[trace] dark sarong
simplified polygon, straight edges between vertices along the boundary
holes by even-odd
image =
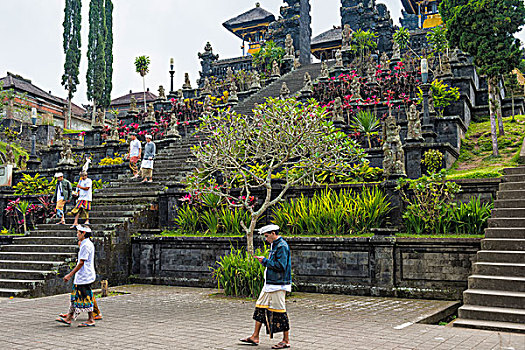
[[[73,318],[76,319],[81,312],[93,312],[94,307],[93,300],[94,300],[93,293],[91,288],[91,284],[86,284],[84,285],[74,285],[71,294],[71,300],[69,312],[70,314],[73,313]]]
[[[276,333],[287,331],[290,329],[289,324],[289,320],[286,312],[283,313],[279,312],[273,312],[263,308],[256,308],[253,317],[254,320],[261,323],[265,325],[266,330],[267,334],[269,334],[271,339],[273,339],[273,335]]]

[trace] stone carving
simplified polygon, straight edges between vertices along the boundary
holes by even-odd
[[[380,60],[380,64],[382,69],[384,70],[389,68],[389,63],[388,65],[389,58],[386,52],[383,52],[381,55]]]
[[[376,80],[376,76],[377,70],[376,65],[374,61],[371,56],[368,56],[366,63],[366,70],[367,78],[368,82],[373,83],[375,83],[377,79]]]
[[[294,59],[295,57],[295,51],[291,34],[287,34],[286,36],[285,43],[285,54],[284,58],[287,59]]]
[[[75,166],[76,162],[74,161],[73,156],[71,149],[71,145],[69,144],[69,140],[65,139],[63,139],[62,145],[64,150],[60,152],[61,158],[57,165],[66,165]]]
[[[343,62],[342,53],[340,49],[336,50],[335,56],[336,62],[334,68],[343,68]]]
[[[154,107],[152,103],[149,103],[147,109],[147,115],[145,119],[145,122],[155,122],[155,116]]]
[[[350,25],[349,24],[345,24],[342,31],[342,50],[350,50],[351,48],[352,30]]]
[[[175,114],[173,112],[170,117],[169,130],[168,128],[167,135],[169,137],[181,138],[179,131],[178,133],[178,119],[177,119]]]
[[[306,72],[304,76],[304,85],[302,89],[301,88],[301,92],[306,93],[312,93],[313,91],[313,84],[311,78],[311,74],[310,76],[309,72]]]
[[[351,93],[354,99],[361,99],[361,84],[358,79],[357,77],[354,77],[350,85],[351,91]]]
[[[161,84],[158,89],[158,93],[159,93],[158,99],[162,101],[166,101],[165,89],[164,88]]]
[[[252,82],[250,86],[250,89],[261,89],[260,77],[258,72],[256,71],[254,71],[252,75]]]
[[[137,101],[135,97],[136,96],[131,96],[130,101],[130,107],[129,111],[132,112],[137,112]]]
[[[238,90],[236,85],[235,82],[231,82],[228,101],[230,103],[237,103],[239,100],[237,93]]]
[[[450,61],[453,62],[459,62],[460,49],[456,48],[452,50],[450,56]]]
[[[279,64],[274,60],[272,64],[272,72],[271,76],[274,77],[279,77],[281,76],[280,67],[279,69]]]
[[[184,95],[182,89],[178,89],[176,93],[177,105],[179,106],[183,106],[185,105],[184,100]]]
[[[206,95],[204,99],[203,106],[203,110],[205,115],[211,115],[212,113],[212,106],[211,99],[210,95]]]
[[[293,69],[297,69],[301,67],[301,63],[300,63],[299,59],[296,58],[294,61],[293,67],[295,68]]]
[[[320,78],[324,80],[328,79],[329,77],[329,71],[327,63],[324,60],[321,64],[321,73]]]
[[[442,56],[441,65],[441,76],[448,76],[452,75],[452,70],[449,56],[445,54],[445,55]]]
[[[405,159],[404,152],[399,134],[401,127],[396,124],[395,118],[391,113],[386,121],[386,137],[383,146],[384,157],[383,162],[384,176],[388,178],[392,176],[406,176],[405,165]]]
[[[400,55],[400,47],[398,43],[394,42],[393,47],[393,51],[392,60],[399,60],[401,58]]]
[[[182,88],[187,90],[192,89],[191,82],[190,83],[189,73],[185,73],[185,77],[183,86],[182,87]]]
[[[62,128],[57,126],[55,128],[54,141],[54,145],[56,145],[58,146],[60,141],[61,141],[63,136],[62,135]]]
[[[283,82],[280,92],[280,97],[283,99],[285,99],[289,97],[290,93],[290,91],[288,87],[287,86],[286,82]]]
[[[333,108],[332,106],[332,111],[333,121],[336,122],[340,123],[344,122],[343,109],[342,105],[342,101],[340,97],[337,97],[334,101]]]
[[[234,73],[231,67],[228,67],[226,72],[227,82],[232,83],[235,81]]]
[[[211,86],[208,77],[205,77],[204,79],[204,83],[201,92],[202,95],[210,95],[211,93]]]
[[[429,92],[429,97],[428,101],[429,107],[429,113],[436,113],[433,96],[433,91],[431,86],[430,85]]]
[[[103,110],[101,109],[99,109],[96,114],[95,119],[95,124],[93,125],[99,126],[103,126],[105,122],[105,114]]]
[[[9,144],[6,145],[6,149],[5,156],[7,165],[8,164],[16,165],[15,158],[15,157],[12,146]]]
[[[417,108],[416,104],[412,104],[407,112],[408,128],[407,139],[414,140],[423,140],[422,134],[422,130],[420,117],[420,113]]]

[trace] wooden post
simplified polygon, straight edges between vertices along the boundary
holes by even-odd
[[[108,295],[108,281],[106,280],[102,280],[101,283],[101,296],[103,297],[107,297]]]

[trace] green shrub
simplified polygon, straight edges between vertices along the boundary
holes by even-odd
[[[210,267],[213,277],[216,281],[219,289],[223,288],[225,295],[229,296],[257,298],[259,295],[264,285],[264,266],[244,249],[236,249],[232,247],[229,255],[224,256],[218,261],[216,268]],[[268,257],[269,250],[266,245],[263,250],[257,249],[254,255]]]
[[[366,233],[372,228],[381,227],[387,219],[391,208],[390,203],[380,190],[373,188],[364,188],[362,192],[358,193],[348,190],[338,192],[328,189],[316,194],[311,198],[302,197],[278,204],[272,211],[273,222],[281,227],[281,233],[290,235],[313,234],[325,234]]]
[[[55,188],[56,184],[56,180],[54,178],[51,182],[39,174],[38,173],[33,177],[28,174],[23,174],[21,180],[13,187],[15,191],[15,195],[31,195],[48,194],[52,194]]]
[[[429,174],[436,173],[437,171],[441,169],[443,161],[444,156],[443,155],[439,150],[429,150],[424,153],[424,156],[422,162],[426,167],[428,175]]]
[[[475,235],[484,233],[484,229],[487,227],[488,221],[491,215],[491,211],[493,207],[493,203],[488,203],[482,204],[478,196],[475,198],[471,198],[468,203],[461,203],[446,216],[453,222],[451,224],[452,232],[459,234],[471,234]],[[450,232],[442,232],[446,234]]]

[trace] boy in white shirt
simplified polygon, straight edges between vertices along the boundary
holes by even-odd
[[[86,220],[84,224],[89,226],[89,211],[91,210],[92,194],[92,180],[88,178],[87,172],[83,171],[80,174],[80,179],[77,185],[78,197],[77,202],[74,208],[71,213],[75,215],[75,219],[73,224],[70,228],[75,228],[78,224],[78,220],[81,215]]]
[[[133,178],[137,178],[139,177],[138,168],[137,164],[141,156],[141,149],[142,151],[141,143],[137,138],[135,133],[130,133],[130,139],[131,139],[130,143],[129,152],[126,157],[127,158],[129,159],[130,163],[130,167],[133,173]]]
[[[75,268],[68,274],[64,277],[64,281],[68,282],[74,275],[74,282],[70,300],[70,307],[69,312],[65,318],[59,317],[56,321],[70,326],[72,321],[76,319],[81,312],[88,312],[88,322],[81,323],[78,327],[95,327],[95,321],[93,315],[93,301],[94,299],[91,285],[96,279],[96,273],[94,267],[95,250],[94,245],[90,239],[92,230],[88,227],[79,225],[77,227],[77,235],[80,245],[77,264]]]

